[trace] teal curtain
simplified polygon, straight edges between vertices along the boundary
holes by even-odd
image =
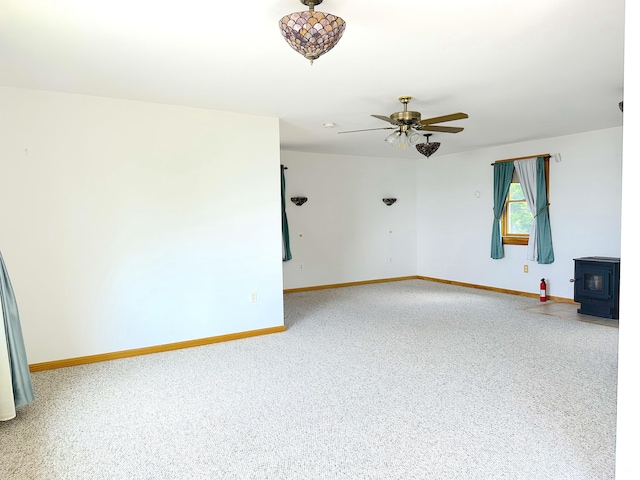
[[[513,162],[499,162],[494,164],[494,207],[493,209],[494,217],[491,242],[491,258],[496,259],[500,259],[504,257],[504,249],[502,243],[502,238],[500,224],[513,175],[514,167]]]
[[[17,408],[26,405],[34,400],[34,393],[21,329],[18,309],[17,304],[5,264],[1,252],[0,254],[0,293],[2,308],[4,328],[5,330],[13,390],[15,407]]]
[[[283,261],[288,261],[292,259],[290,248],[290,243],[288,223],[286,211],[286,195],[285,178],[284,171],[286,167],[282,165],[280,166],[281,174],[281,218],[282,228],[283,250]]]
[[[536,198],[537,209],[536,218],[538,264],[549,264],[554,262],[554,257],[551,234],[546,186],[544,161],[544,157],[537,157],[536,171],[537,175]]]

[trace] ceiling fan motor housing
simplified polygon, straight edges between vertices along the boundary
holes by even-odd
[[[407,104],[411,101],[412,97],[410,96],[402,96],[398,99],[403,105],[403,111],[394,113],[390,115],[391,124],[400,125],[412,126],[420,123],[421,117],[421,113],[414,111],[407,111]]]
[[[420,112],[412,111],[402,111],[391,114],[389,118],[390,118],[393,124],[400,125],[410,125],[419,124],[421,120],[421,116]]]

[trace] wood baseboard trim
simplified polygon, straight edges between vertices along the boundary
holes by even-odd
[[[247,338],[286,331],[286,326],[282,326],[272,327],[198,339],[161,345],[128,350],[94,355],[73,358],[54,361],[31,364],[29,366],[31,372],[35,372],[94,363],[137,356],[163,352],[218,343]]]
[[[31,372],[35,372],[81,365],[150,354],[201,346],[286,331],[286,326],[279,326],[205,338],[129,350],[79,357],[54,361],[30,364],[29,368]],[[415,275],[410,276],[352,282],[288,289],[284,290],[284,294],[357,286],[371,284],[384,283],[418,279],[423,280],[491,291],[534,298],[538,298],[538,294],[461,282]],[[548,296],[549,301],[579,305],[571,299],[562,297]]]
[[[350,287],[371,284],[384,283],[408,280],[414,280],[420,278],[417,276],[407,276],[405,277],[397,277],[385,279],[380,279],[334,284],[288,289],[284,289],[284,294],[293,293],[339,288]]]
[[[353,282],[306,287],[297,288],[284,290],[284,294],[312,291],[327,289],[340,288],[370,284],[412,280],[416,279],[441,283],[486,290],[514,295],[524,296],[534,298],[538,298],[538,294],[518,291],[467,283],[428,277],[415,275],[416,276],[410,276],[381,279]],[[567,303],[580,305],[571,299],[561,297],[549,296],[547,300],[563,303]]]
[[[422,276],[418,276],[417,278],[423,280],[460,286],[485,290],[508,294],[528,297],[533,298],[539,298],[539,294],[499,288],[467,283],[454,281]],[[552,296],[548,296],[547,299],[551,301],[562,303],[568,303],[578,305],[579,304],[568,298]]]

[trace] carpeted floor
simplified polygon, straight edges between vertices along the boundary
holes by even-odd
[[[213,345],[32,374],[37,401],[19,411],[17,419],[0,423],[0,479],[50,479],[415,479],[602,480],[614,478],[618,329],[536,310],[540,303],[534,299],[417,280],[285,295],[286,332]]]

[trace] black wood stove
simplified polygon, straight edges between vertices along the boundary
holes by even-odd
[[[575,264],[574,273],[574,300],[582,305],[577,311],[578,313],[612,319],[619,319],[620,258],[604,257],[592,256],[594,257],[583,257],[574,259]]]

